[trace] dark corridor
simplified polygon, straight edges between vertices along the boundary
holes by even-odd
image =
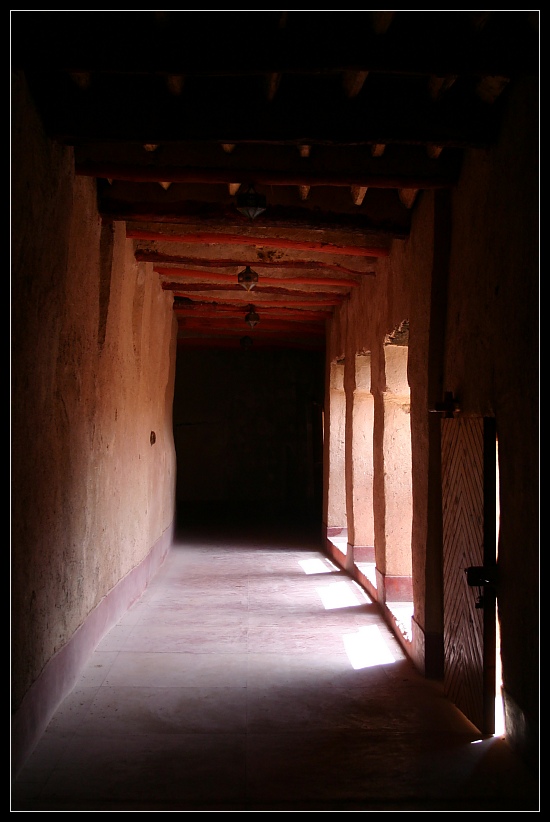
[[[224,509],[235,507],[246,520],[254,511],[275,510],[318,517],[320,528],[322,512],[322,467],[323,463],[322,414],[324,395],[324,352],[296,350],[241,350],[183,350],[177,355],[174,406],[174,436],[177,459],[177,497],[179,506],[213,503]]]

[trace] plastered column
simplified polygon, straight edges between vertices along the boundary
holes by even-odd
[[[411,582],[412,486],[410,409],[410,394],[407,379],[407,364],[408,346],[388,344],[385,348],[386,389],[383,395],[384,428],[383,433],[383,471],[385,510],[384,532],[385,536],[385,560],[382,583],[384,592],[384,601],[403,601],[412,600],[412,586]]]
[[[371,390],[371,358],[370,353],[355,356],[355,387],[353,391],[351,421],[352,428],[351,435],[351,503],[354,517],[348,517],[348,539],[352,549],[354,561],[374,562],[373,476],[373,444],[374,400]]]
[[[328,441],[328,478],[327,529],[327,536],[336,535],[347,529],[346,496],[345,455],[346,401],[344,389],[344,362],[331,363],[330,372],[329,403],[330,407],[328,420],[330,429],[324,433]]]

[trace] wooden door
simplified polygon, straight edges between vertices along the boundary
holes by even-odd
[[[444,692],[483,734],[494,734],[495,722],[496,607],[495,587],[491,584],[475,586],[470,581],[478,574],[467,573],[467,568],[480,569],[482,580],[494,573],[496,558],[496,434],[493,418],[455,418],[441,419],[443,535],[444,661]]]

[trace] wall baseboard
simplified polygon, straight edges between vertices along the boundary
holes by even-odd
[[[11,730],[11,764],[12,776],[16,777],[35,748],[58,707],[75,685],[82,671],[99,642],[143,592],[165,559],[173,542],[174,524],[171,524],[153,546],[144,560],[116,585],[102,600],[59,652],[51,658],[38,678],[32,685],[12,719]]]

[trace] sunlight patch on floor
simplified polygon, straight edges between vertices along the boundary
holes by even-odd
[[[350,586],[347,581],[332,583],[325,587],[316,589],[326,610],[339,608],[352,607],[362,604],[361,600]]]
[[[313,558],[315,559],[300,560],[299,563],[303,570],[307,574],[332,573],[339,571],[339,569],[327,559]]]
[[[351,634],[342,635],[347,655],[353,668],[357,670],[384,664],[395,663],[395,658],[389,649],[377,626],[373,625],[360,627],[358,632]]]

